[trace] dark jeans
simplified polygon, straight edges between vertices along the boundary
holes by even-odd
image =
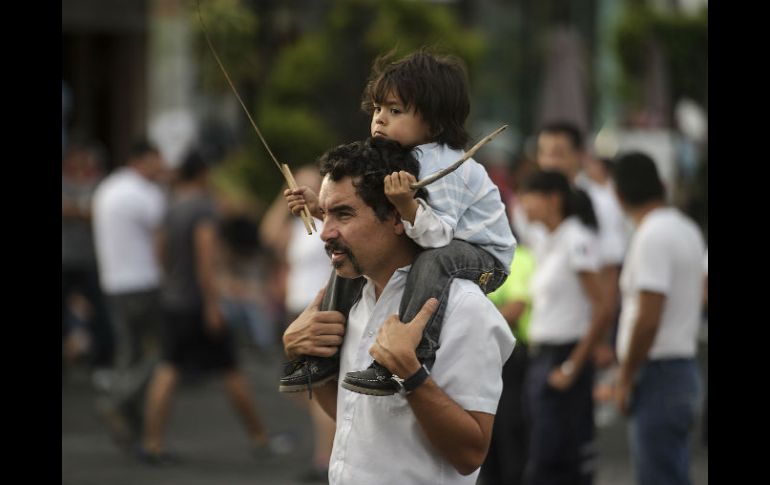
[[[417,256],[410,269],[400,307],[399,314],[401,321],[407,323],[411,321],[430,297],[438,298],[439,305],[426,325],[422,338],[416,350],[418,359],[430,368],[434,362],[443,323],[443,317],[446,307],[452,280],[458,278],[475,281],[485,293],[493,292],[506,280],[507,273],[500,262],[487,252],[465,241],[454,239],[447,246],[424,250]],[[347,317],[350,309],[358,298],[365,283],[365,278],[347,279],[338,277],[332,270],[327,291],[321,306],[322,310],[336,309]]]
[[[595,451],[592,390],[594,370],[590,359],[582,368],[570,388],[565,391],[559,391],[550,386],[547,381],[548,375],[565,361],[577,343],[541,345],[530,344],[530,357],[525,384],[527,401],[527,410],[531,427],[528,463],[525,472],[525,483],[529,485],[575,485],[592,483],[595,463]]]
[[[413,262],[407,280],[399,311],[400,321],[407,323],[413,319],[428,299],[433,297],[438,299],[439,305],[427,323],[421,340],[416,350],[418,359],[430,368],[433,364],[441,332],[451,284],[455,278],[467,279],[476,282],[485,294],[494,291],[504,282],[507,276],[507,269],[494,257],[479,247],[455,238],[445,247],[423,250]]]
[[[700,380],[695,359],[665,359],[648,361],[642,365],[635,380],[630,403],[630,431],[629,436],[633,461],[638,485],[685,485],[691,483],[689,472],[690,457],[689,442],[694,425],[700,385]]]
[[[502,369],[503,388],[494,422],[489,451],[481,469],[479,476],[483,485],[519,485],[523,483],[523,475],[527,459],[528,437],[528,422],[525,417],[524,408],[525,404],[524,383],[527,370],[528,352],[527,345],[518,340],[512,354]]]
[[[108,296],[108,302],[116,339],[115,368],[110,396],[113,406],[123,411],[130,419],[135,431],[141,431],[145,391],[159,357],[159,345],[162,320],[159,291],[156,289]]]

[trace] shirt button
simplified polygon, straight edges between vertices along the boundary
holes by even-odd
[[[370,337],[374,335],[374,332],[373,331],[369,331],[368,334],[369,338]]]

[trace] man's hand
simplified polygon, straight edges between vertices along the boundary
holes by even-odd
[[[215,337],[221,334],[224,328],[225,322],[220,308],[217,303],[209,303],[204,305],[204,309],[205,329],[208,334]]]
[[[573,383],[574,378],[577,373],[577,370],[570,375],[565,374],[559,366],[550,372],[548,376],[548,384],[555,389],[563,392],[567,390]]]
[[[289,359],[294,359],[300,355],[310,355],[324,357],[330,357],[337,353],[343,341],[345,318],[343,314],[337,311],[320,311],[319,306],[323,299],[326,289],[322,288],[314,299],[307,307],[288,327],[284,333],[283,338],[285,353]]]
[[[411,322],[407,324],[402,323],[396,314],[392,315],[386,319],[380,329],[375,343],[370,350],[370,355],[379,363],[396,375],[404,379],[409,377],[420,369],[420,363],[415,354],[415,350],[421,340],[424,328],[439,304],[437,299],[429,298]]]
[[[619,411],[623,414],[627,416],[629,415],[630,407],[630,399],[632,387],[631,380],[623,376],[623,373],[621,372],[615,385],[614,391],[616,404]]]
[[[418,204],[414,197],[416,190],[410,188],[410,184],[415,183],[416,179],[411,173],[404,171],[399,171],[385,176],[384,181],[384,191],[386,196],[396,208],[403,218],[413,224],[416,216]]]
[[[304,206],[307,206],[310,214],[318,219],[322,219],[319,208],[317,195],[313,190],[306,186],[301,186],[295,189],[286,189],[284,193],[289,209],[295,216],[299,216]]]

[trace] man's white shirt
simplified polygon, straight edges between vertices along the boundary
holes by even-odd
[[[159,186],[145,178],[131,168],[122,168],[105,179],[96,190],[93,201],[93,218],[94,241],[97,254],[100,280],[103,290],[108,294],[116,294],[146,290],[159,287],[161,278],[161,270],[157,259],[154,238],[165,214],[167,204],[164,193]]]
[[[705,274],[703,260],[706,249],[702,235],[693,221],[675,208],[665,207],[649,212],[633,235],[620,278],[620,285],[623,298],[617,340],[617,355],[621,361],[626,358],[639,311],[639,293],[645,291],[664,294],[665,301],[657,334],[648,354],[648,359],[677,358],[692,358],[696,352],[698,326],[700,322],[702,296]]]
[[[338,386],[336,431],[329,469],[330,484],[371,485],[400,483],[407,484],[475,484],[478,471],[464,477],[432,447],[416,419],[406,398],[398,394],[390,396],[371,396],[355,393]],[[457,279],[452,284],[435,363],[431,371],[431,378],[448,396],[466,410],[495,414],[502,389],[502,366],[513,351],[515,340],[510,329],[501,314],[473,282]],[[341,348],[340,374],[367,368],[373,359],[368,353],[382,324],[391,314],[397,314],[409,270],[409,266],[396,270],[376,302],[373,282],[368,281],[359,300],[350,312],[344,342]]]

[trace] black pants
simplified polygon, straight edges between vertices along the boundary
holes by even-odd
[[[565,361],[577,343],[559,344],[560,345],[529,345],[530,356],[525,385],[527,401],[527,410],[531,427],[528,460],[525,475],[527,485],[586,485],[593,483],[595,453],[592,388],[594,371],[592,361],[587,361],[576,377],[571,387],[564,391],[555,390],[547,381],[548,375]]]
[[[503,367],[502,373],[503,383],[503,388],[494,422],[489,451],[480,471],[481,482],[485,485],[521,485],[523,481],[523,474],[526,463],[529,437],[528,423],[525,417],[524,408],[525,404],[524,383],[527,370],[528,350],[526,345],[518,340],[513,352]]]

